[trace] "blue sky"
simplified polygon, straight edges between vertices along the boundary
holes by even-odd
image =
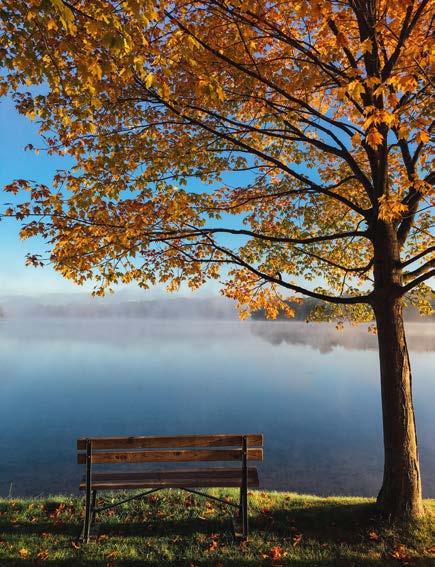
[[[63,278],[48,266],[42,269],[24,265],[26,252],[43,252],[48,247],[38,238],[23,241],[19,239],[19,223],[11,219],[3,219],[0,223],[0,296],[13,295],[44,295],[48,294],[88,292],[92,291],[92,284],[80,287]],[[49,185],[56,170],[68,167],[70,160],[57,156],[48,156],[43,152],[37,155],[32,151],[24,151],[24,147],[31,142],[36,147],[41,144],[37,131],[37,125],[26,118],[18,114],[11,101],[3,99],[0,102],[0,188],[18,178],[30,179]],[[158,288],[151,291],[144,292],[132,285],[128,288],[145,299],[162,295],[162,290]],[[215,282],[205,285],[199,293],[201,295],[217,294],[218,286]],[[11,201],[11,195],[2,192],[0,204]]]
[[[17,178],[27,178],[42,182],[49,183],[55,170],[65,166],[66,160],[59,157],[52,157],[24,150],[25,145],[29,143],[38,144],[37,126],[17,113],[11,101],[3,99],[0,103],[0,123],[1,127],[0,148],[0,186],[2,187]],[[29,251],[39,251],[44,249],[42,242],[36,239],[21,242],[18,235],[19,227],[17,222],[9,219],[0,221],[0,295],[21,295],[76,291],[78,287],[66,281],[49,268],[43,270],[25,266],[25,254]],[[1,204],[11,199],[10,194],[2,193]]]

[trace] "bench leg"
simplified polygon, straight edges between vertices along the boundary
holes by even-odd
[[[92,512],[91,495],[91,491],[87,489],[85,500],[85,510],[84,525],[82,535],[82,540],[85,544],[89,542],[89,538],[90,530],[92,519]]]
[[[248,455],[247,440],[247,436],[243,436],[242,441],[242,480],[240,492],[240,505],[241,513],[242,533],[242,537],[245,542],[248,538],[248,498],[247,494],[248,488],[248,470],[247,461]]]
[[[94,524],[95,522],[96,514],[95,510],[96,506],[96,501],[97,491],[93,489],[92,494],[91,515],[91,524]]]
[[[247,487],[242,487],[240,491],[240,516],[242,532],[242,537],[245,542],[248,538],[249,527],[248,522],[248,504],[247,491]]]
[[[91,486],[91,478],[92,450],[91,441],[87,439],[86,446],[86,485],[85,508],[85,513],[83,534],[83,538],[82,538],[85,543],[89,542],[90,529],[92,520],[93,508],[91,499],[93,494],[95,495],[95,491],[92,491]]]

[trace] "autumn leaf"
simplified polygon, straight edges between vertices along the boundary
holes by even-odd
[[[29,556],[29,552],[28,549],[24,548],[21,548],[18,553],[19,553],[19,556],[24,559],[28,557]]]
[[[383,143],[383,137],[381,133],[375,127],[371,127],[366,137],[366,140],[370,147],[374,148],[372,149],[377,149],[377,147]]]
[[[49,554],[47,550],[43,550],[43,551],[38,552],[36,558],[41,561],[45,561],[48,560],[49,556]]]
[[[373,50],[373,42],[369,39],[371,38],[366,38],[361,44],[361,50],[364,54],[367,53],[371,53]]]
[[[411,559],[411,556],[405,545],[401,544],[399,544],[390,554],[391,557],[397,560],[402,561],[407,561]]]
[[[372,532],[369,532],[368,536],[371,541],[378,541],[380,539],[378,534],[374,531],[370,531]]]
[[[271,548],[269,554],[269,558],[273,561],[277,561],[283,558],[284,557],[284,553],[281,547],[279,546],[275,546]]]
[[[386,221],[394,221],[402,217],[402,215],[408,211],[408,207],[401,200],[399,196],[395,195],[384,195],[379,198],[379,218]]]
[[[77,29],[74,22],[74,17],[73,13],[69,7],[60,0],[49,0],[58,12],[61,22],[67,32],[74,34]],[[48,29],[53,29],[52,27]]]
[[[427,131],[424,131],[420,130],[416,135],[416,142],[419,143],[428,143],[430,139],[430,137]]]
[[[292,539],[293,545],[293,546],[297,547],[296,546],[300,545],[300,544],[302,540],[302,534],[295,534]]]

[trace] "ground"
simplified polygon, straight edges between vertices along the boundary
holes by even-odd
[[[83,504],[83,498],[61,496],[44,499],[0,499],[0,566],[5,567],[26,565],[97,566],[227,567],[272,566],[290,565],[296,567],[410,566],[419,567],[435,566],[435,500],[426,500],[427,519],[407,530],[378,522],[373,499],[335,497],[325,498],[281,492],[250,492],[250,535],[248,543],[235,542],[232,536],[230,512],[221,505],[184,492],[172,490],[151,495],[144,500],[130,502],[121,508],[102,513],[99,518],[99,538],[87,545],[80,545],[76,539],[80,530]],[[220,489],[209,492],[236,501],[236,491]]]

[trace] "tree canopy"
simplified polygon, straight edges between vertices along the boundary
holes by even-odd
[[[20,179],[7,186],[7,191],[29,190],[30,198],[5,213],[23,219],[22,237],[42,234],[51,244],[51,262],[58,271],[79,283],[93,278],[98,294],[117,283],[135,281],[145,288],[160,281],[173,291],[183,282],[196,289],[208,278],[224,279],[223,292],[239,301],[243,315],[261,306],[272,318],[283,308],[292,314],[287,299],[301,293],[331,303],[330,315],[339,313],[354,319],[369,319],[373,292],[373,270],[376,258],[376,227],[382,225],[394,233],[400,255],[401,280],[394,283],[398,297],[407,293],[423,312],[429,310],[427,279],[435,273],[431,207],[433,200],[429,139],[431,131],[430,102],[431,7],[429,0],[300,0],[296,2],[267,2],[260,0],[165,1],[0,0],[0,56],[4,70],[0,78],[0,93],[13,95],[19,111],[37,122],[45,144],[40,151],[72,155],[76,165],[70,170],[57,172],[51,187]],[[38,264],[42,258],[31,254],[28,261]]]

